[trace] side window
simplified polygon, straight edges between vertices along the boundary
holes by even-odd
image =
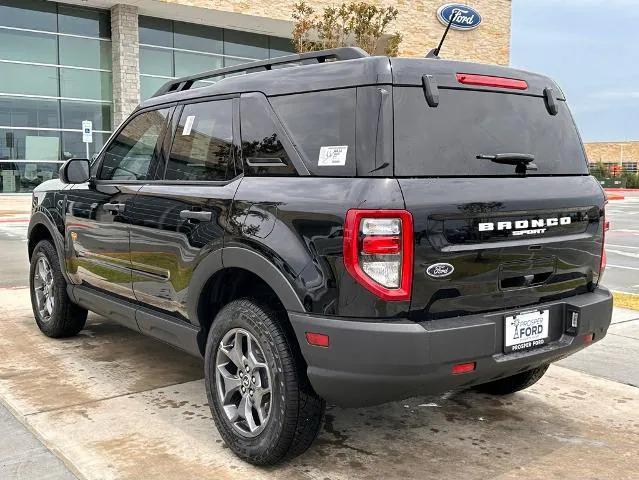
[[[211,101],[185,105],[176,130],[164,179],[171,180],[214,181],[226,180],[234,176],[233,161],[232,100],[225,100]]]
[[[270,98],[271,104],[290,135],[306,166],[313,175],[324,176],[356,176],[356,166],[355,136],[356,128],[356,88],[288,95]]]
[[[166,127],[166,122],[170,109],[169,108],[142,113],[134,117],[120,132],[111,143],[105,152],[100,173],[100,179],[107,180],[148,180],[152,174],[150,170],[158,154],[157,145],[163,134]]]
[[[297,173],[280,140],[278,132],[266,99],[259,94],[248,94],[242,96],[240,105],[242,152],[245,175],[296,175]]]

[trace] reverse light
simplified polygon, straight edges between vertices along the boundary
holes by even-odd
[[[350,275],[360,284],[379,297],[385,300],[404,301],[410,299],[413,267],[413,227],[412,216],[407,210],[366,210],[352,209],[347,212],[345,222],[343,248],[345,266]]]
[[[526,90],[528,86],[527,82],[523,80],[503,77],[492,76],[462,73],[457,73],[456,76],[458,82],[463,84],[490,87],[495,87],[520,90]]]
[[[467,373],[469,373],[475,370],[476,368],[476,362],[466,362],[468,363],[463,363],[457,364],[452,367],[452,374],[455,375]]]

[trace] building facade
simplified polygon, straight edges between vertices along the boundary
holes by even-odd
[[[595,142],[585,144],[586,151],[588,160],[592,168],[600,164],[610,170],[616,169],[620,171],[637,174],[639,173],[639,141],[630,141],[628,142]]]
[[[43,0],[0,0],[0,166],[2,194],[27,193],[40,183],[56,176],[60,165],[68,158],[92,156],[98,152],[113,131],[141,101],[149,97],[163,84],[170,79],[211,69],[280,56],[293,51],[290,39],[293,23],[291,15],[295,0],[265,0],[261,2],[247,2],[243,0],[73,0],[62,2]],[[481,13],[482,21],[478,28],[468,31],[450,31],[442,57],[507,65],[509,60],[511,0],[470,0],[465,2]],[[402,0],[373,2],[383,5],[395,5],[400,13],[391,30],[401,32],[404,38],[399,51],[401,56],[422,56],[437,44],[445,27],[436,19],[436,12],[445,0]],[[82,121],[92,121],[92,143],[83,143]],[[317,11],[336,2],[319,0],[311,3]]]

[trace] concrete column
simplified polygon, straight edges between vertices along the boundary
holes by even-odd
[[[139,67],[138,7],[122,4],[117,4],[111,8],[112,58],[113,92],[113,127],[115,128],[122,123],[138,104],[140,100]]]

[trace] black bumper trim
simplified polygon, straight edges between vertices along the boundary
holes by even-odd
[[[612,296],[608,290],[600,287],[593,292],[525,308],[550,308],[558,335],[546,345],[537,349],[507,354],[502,352],[504,316],[519,310],[513,309],[487,314],[459,317],[416,323],[407,320],[383,322],[375,321],[353,321],[345,318],[323,317],[303,313],[289,312],[289,317],[308,367],[308,376],[317,393],[330,402],[343,406],[367,406],[420,394],[432,394],[454,389],[466,388],[523,371],[558,360],[585,347],[584,334],[594,333],[596,342],[605,336],[612,317]],[[323,333],[330,336],[330,346],[326,348],[312,346],[306,343],[305,332]],[[462,375],[451,375],[452,365],[466,361],[477,361],[476,371]],[[567,311],[579,311],[579,327],[574,334],[565,334]]]

